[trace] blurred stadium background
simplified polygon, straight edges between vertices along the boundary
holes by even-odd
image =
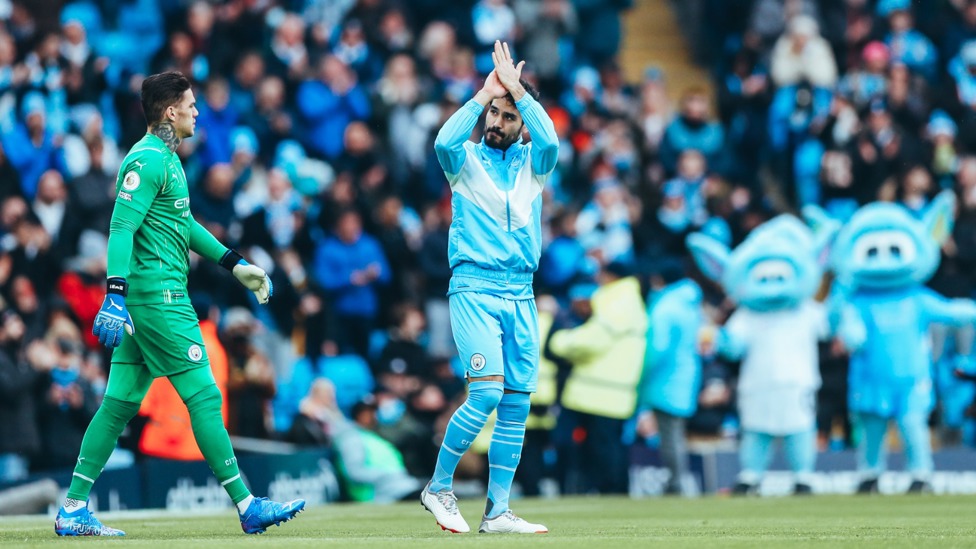
[[[255,491],[279,499],[300,495],[315,503],[340,500],[393,501],[410,495],[431,472],[443,427],[464,394],[447,315],[449,193],[431,144],[442,122],[477,90],[491,65],[489,44],[506,39],[539,88],[562,141],[559,165],[545,196],[546,249],[535,286],[553,330],[579,325],[603,270],[622,266],[643,281],[685,259],[684,236],[698,229],[735,244],[767,218],[815,202],[841,218],[872,200],[896,201],[917,212],[941,189],[958,193],[957,224],[931,286],[947,296],[973,297],[976,282],[976,0],[164,0],[0,0],[0,490],[0,511],[45,511],[67,484],[83,433],[105,387],[109,358],[89,333],[104,293],[106,241],[117,168],[126,151],[145,131],[138,90],[145,74],[178,69],[193,80],[199,108],[198,135],[180,145],[195,217],[215,235],[270,272],[276,292],[269,306],[260,307],[216,267],[193,257],[190,284],[245,475]],[[517,484],[522,495],[601,494],[661,495],[667,483],[654,432],[636,421],[580,414],[562,405],[558,389],[572,373],[572,362],[551,360],[545,373],[554,391],[537,397]],[[177,395],[157,386],[128,430],[95,491],[98,509],[220,509],[231,505],[198,457]],[[938,471],[931,481],[936,491],[975,493],[973,383],[950,375],[972,364],[972,329],[934,333],[938,409],[931,418]],[[699,411],[688,420],[694,494],[728,491],[736,474],[735,364],[705,361]],[[823,347],[816,492],[851,492],[857,484],[851,447],[858,434],[846,420],[846,356]],[[459,495],[484,493],[485,446],[461,462]],[[704,281],[707,317],[720,323],[733,309],[718,287]],[[347,274],[375,263],[383,266],[383,276],[367,286],[349,286]],[[909,482],[896,458],[881,491],[903,491]],[[762,487],[767,494],[788,493],[792,480],[773,473]],[[353,460],[354,448],[384,448],[369,464]]]

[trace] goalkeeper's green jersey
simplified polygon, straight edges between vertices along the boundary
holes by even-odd
[[[148,133],[131,148],[121,165],[116,182],[116,199],[112,222],[115,227],[119,221],[135,228],[131,252],[127,266],[121,255],[109,250],[107,275],[124,277],[129,284],[127,303],[136,305],[166,303],[186,300],[191,227],[194,223],[190,210],[189,191],[180,158],[157,136]]]

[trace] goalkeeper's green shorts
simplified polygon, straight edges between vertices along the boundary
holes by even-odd
[[[145,366],[154,378],[170,376],[204,366],[209,367],[209,360],[204,345],[197,316],[189,300],[181,302],[164,304],[132,305],[126,308],[134,321],[135,331],[133,335],[125,334],[121,345],[114,350],[111,361],[113,368],[117,365],[128,364]]]

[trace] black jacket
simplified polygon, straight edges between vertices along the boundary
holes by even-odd
[[[38,378],[36,371],[24,361],[15,361],[6,351],[0,350],[0,453],[16,453],[28,456],[36,454],[40,449],[40,439],[38,425],[35,413],[35,405],[33,388]]]

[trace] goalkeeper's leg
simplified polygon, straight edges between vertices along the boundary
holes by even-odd
[[[207,463],[238,509],[243,531],[248,534],[264,532],[268,526],[290,520],[304,508],[305,502],[299,499],[284,503],[253,497],[243,481],[221,413],[222,397],[216,385],[209,365],[205,361],[204,366],[169,376],[170,381],[187,407],[195,439]]]
[[[134,364],[113,364],[110,371],[104,399],[88,427],[84,436],[68,492],[67,497],[82,502],[87,500],[92,487],[116,446],[118,439],[127,423],[137,414],[142,400],[152,382],[152,377],[144,365]]]
[[[238,504],[251,495],[241,478],[236,458],[221,413],[222,397],[214,379],[211,369],[206,365],[167,377],[187,407],[190,416],[193,434],[202,454],[213,472],[234,503]]]
[[[102,525],[88,510],[87,503],[91,489],[116,446],[117,441],[124,427],[139,410],[140,404],[152,382],[152,377],[144,364],[114,363],[110,371],[106,392],[103,401],[88,427],[84,436],[65,502],[59,511],[55,521],[55,532],[60,536],[121,536],[125,532]],[[126,337],[120,350],[132,351],[133,340]]]

